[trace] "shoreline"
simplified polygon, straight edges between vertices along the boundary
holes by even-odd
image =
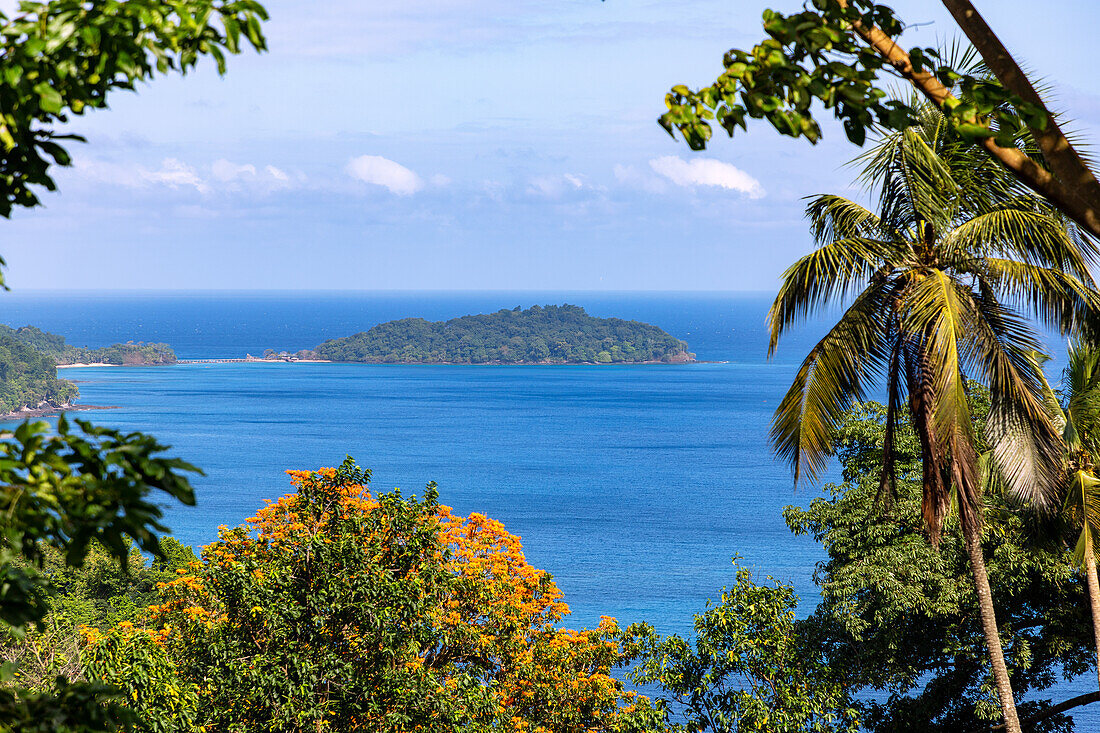
[[[660,360],[604,363],[594,362],[507,362],[495,361],[474,363],[470,362],[402,362],[370,361],[303,360],[297,360],[292,362],[277,360],[261,360],[250,361],[235,360],[244,363],[317,363],[350,364],[378,366],[458,366],[462,367],[507,366],[593,366],[601,367],[610,366],[658,366],[662,365],[675,366],[690,364],[713,364],[728,363],[728,361],[690,360],[678,361],[664,361]]]
[[[379,366],[447,366],[470,367],[499,366],[592,366],[600,367],[613,366],[675,366],[697,364],[726,364],[729,360],[699,360],[695,359],[670,361],[658,360],[604,363],[592,362],[504,362],[497,361],[475,363],[465,362],[397,362],[375,361],[339,361],[319,359],[297,359],[292,361],[275,359],[226,359],[183,359],[171,364],[146,364],[124,365],[104,363],[82,363],[58,365],[57,369],[139,366],[161,367],[207,365],[238,364],[353,364]]]
[[[79,412],[95,410],[99,410],[120,409],[120,406],[108,405],[70,405],[63,407],[50,407],[38,409],[20,410],[4,413],[0,413],[0,421],[21,420],[36,417],[45,417],[58,416],[64,413],[71,412]]]

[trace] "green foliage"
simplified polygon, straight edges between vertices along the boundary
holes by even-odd
[[[52,359],[16,338],[10,330],[0,329],[0,412],[12,412],[24,406],[36,406],[44,400],[58,405],[70,402],[77,394],[77,388],[72,382],[58,378],[55,363]]]
[[[187,505],[194,505],[194,493],[184,473],[200,471],[179,459],[160,456],[167,448],[148,435],[116,431],[76,420],[76,431],[62,415],[54,435],[46,422],[22,423],[9,441],[0,442],[0,511],[4,517],[0,548],[0,619],[17,631],[29,623],[41,621],[48,609],[45,601],[50,582],[40,569],[50,546],[61,552],[67,565],[80,567],[94,542],[101,545],[124,562],[130,554],[129,537],[140,550],[162,555],[156,532],[167,529],[158,521],[163,511],[151,493],[160,492]]]
[[[763,29],[768,37],[748,50],[732,49],[723,58],[724,71],[712,85],[695,90],[683,85],[674,86],[666,96],[667,112],[660,117],[660,124],[673,136],[677,130],[694,150],[704,149],[712,133],[711,121],[716,122],[732,137],[737,128],[747,129],[747,119],[765,119],[781,134],[817,142],[822,132],[813,108],[816,102],[840,120],[850,141],[861,146],[874,126],[900,131],[917,120],[917,109],[913,104],[891,98],[888,87],[899,78],[895,68],[856,34],[853,26],[876,27],[892,38],[901,33],[904,24],[890,7],[867,0],[848,0],[846,7],[836,0],[816,0],[800,12],[788,15],[769,9],[763,13]],[[960,99],[945,106],[946,120],[960,137],[970,140],[994,136],[1003,147],[1015,147],[1018,129],[1024,124],[1042,129],[1046,121],[1045,111],[1018,98],[966,57],[960,63],[944,56],[935,49],[915,47],[907,51],[915,73],[929,73],[949,89],[958,90]]]
[[[198,733],[204,729],[197,726],[196,719],[200,704],[198,685],[179,682],[177,667],[170,658],[167,650],[152,637],[142,633],[131,633],[132,626],[125,622],[118,627],[107,631],[107,635],[91,643],[84,651],[84,670],[88,677],[114,691],[125,691],[125,706],[130,716],[137,712],[134,729],[143,733]]]
[[[738,565],[736,586],[723,590],[720,602],[695,617],[695,638],[689,641],[675,635],[660,639],[648,625],[633,625],[627,632],[634,634],[634,650],[641,658],[629,675],[638,684],[659,684],[680,721],[672,729],[686,733],[764,730],[774,733],[800,733],[804,731],[859,731],[858,717],[846,689],[812,636],[795,621],[796,598],[792,588],[770,579],[767,585],[756,585],[749,570]]]
[[[662,361],[689,361],[695,356],[687,352],[687,345],[654,326],[634,321],[595,318],[587,315],[583,308],[570,305],[549,305],[462,317],[443,322],[429,322],[418,317],[387,322],[355,335],[324,342],[314,350],[318,358],[339,361],[382,363],[444,363],[467,364],[498,363],[620,363]]]
[[[1045,382],[1046,404],[1061,432],[1065,448],[1064,498],[1061,506],[1060,526],[1046,528],[1065,533],[1074,549],[1074,556],[1084,572],[1094,571],[1097,540],[1100,533],[1100,481],[1097,477],[1100,448],[1100,348],[1083,341],[1075,341],[1069,346],[1067,367],[1063,370],[1062,391],[1058,394]]]
[[[25,326],[15,329],[0,324],[0,332],[8,333],[20,342],[53,359],[56,364],[63,365],[81,363],[101,363],[119,365],[158,365],[175,363],[176,359],[175,353],[168,344],[160,343],[130,342],[97,348],[79,347],[68,344],[63,336],[46,332],[34,326]]]
[[[94,546],[102,546],[121,563],[131,558],[131,539],[138,549],[164,557],[156,532],[167,529],[159,522],[162,510],[150,494],[157,491],[186,504],[194,504],[194,493],[184,473],[198,470],[177,459],[159,456],[167,447],[140,433],[127,434],[77,421],[75,431],[62,416],[53,435],[46,422],[23,423],[9,440],[0,443],[0,609],[6,647],[19,643],[32,623],[36,633],[48,633],[49,596],[53,591],[58,557],[69,567],[81,567]],[[0,730],[114,730],[131,718],[101,683],[71,683],[63,675],[43,690],[11,685],[0,689]],[[54,573],[50,573],[48,562],[54,560]],[[41,682],[40,674],[30,682]]]
[[[824,599],[805,625],[814,630],[829,665],[859,701],[863,724],[871,733],[911,730],[950,732],[988,729],[1001,715],[986,656],[981,625],[973,610],[977,602],[957,517],[952,511],[938,552],[930,546],[918,512],[922,496],[920,448],[908,418],[898,428],[895,451],[899,481],[892,505],[884,507],[879,484],[887,408],[874,402],[857,405],[840,426],[836,438],[845,484],[827,486],[828,498],[815,499],[807,509],[789,507],[784,514],[793,532],[815,536],[829,555],[815,575]],[[1037,715],[1051,706],[1042,693],[1060,678],[1079,675],[1095,664],[1085,591],[1069,552],[1059,543],[1037,542],[1030,516],[1002,494],[990,494],[985,501],[983,544],[1001,635],[1022,720]],[[1058,714],[1035,724],[1032,731],[1072,731],[1072,722]],[[979,390],[971,392],[971,412],[980,423],[988,409],[987,394]]]
[[[187,73],[203,55],[213,57],[220,73],[225,71],[226,53],[238,53],[244,41],[260,51],[266,46],[259,23],[267,17],[261,5],[253,0],[183,0],[175,3],[162,0],[53,0],[49,2],[22,1],[14,15],[0,14],[0,216],[9,217],[13,207],[34,207],[40,202],[33,187],[56,188],[49,171],[50,165],[71,165],[71,157],[61,143],[82,138],[57,132],[57,127],[90,108],[106,108],[110,94],[116,90],[133,90],[138,82],[172,72]]]
[[[50,589],[49,611],[40,625],[33,625],[16,633],[6,629],[7,638],[0,641],[0,658],[13,666],[13,681],[22,687],[40,692],[48,691],[58,675],[74,682],[83,676],[80,654],[81,628],[86,627],[102,629],[126,622],[132,623],[145,616],[145,608],[157,600],[157,583],[166,583],[175,578],[177,569],[185,568],[197,559],[192,550],[170,537],[161,538],[162,557],[148,561],[136,548],[131,550],[124,564],[120,564],[117,557],[96,543],[91,545],[82,565],[74,568],[68,564],[61,550],[44,544],[37,572]]]
[[[92,733],[100,731],[132,730],[135,719],[131,711],[120,703],[118,692],[103,683],[83,683],[71,684],[59,677],[47,692],[34,692],[9,688],[0,688],[0,733]]]

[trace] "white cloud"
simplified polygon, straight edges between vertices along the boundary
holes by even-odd
[[[224,159],[219,159],[212,164],[211,169],[212,175],[217,179],[221,181],[229,181],[246,176],[251,177],[256,177],[256,167],[250,164],[238,165]]]
[[[152,183],[162,184],[174,189],[181,187],[192,187],[201,193],[209,192],[209,187],[193,167],[175,158],[166,158],[162,163],[160,169],[156,170],[139,169],[139,173],[143,179]]]
[[[150,169],[143,166],[133,166],[79,158],[73,163],[76,173],[87,180],[130,188],[146,188],[156,185],[162,185],[172,188],[189,187],[206,194],[210,188],[194,168],[175,158],[165,158],[158,169]]]
[[[568,193],[591,187],[586,184],[582,177],[575,174],[567,173],[559,175],[542,176],[531,179],[528,186],[528,193],[549,198],[558,198]]]
[[[402,196],[410,195],[423,188],[423,182],[416,173],[402,165],[384,157],[371,155],[362,155],[349,161],[346,167],[347,173],[352,177],[362,182],[385,187],[393,193]]]
[[[268,164],[264,169],[267,174],[273,178],[280,181],[289,182],[290,179],[287,173],[276,167]]]
[[[277,190],[286,189],[292,186],[291,177],[284,171],[272,165],[267,165],[258,169],[255,165],[234,163],[225,159],[219,159],[211,165],[210,170],[212,177],[221,183],[223,187],[229,190],[237,190],[246,189],[261,193],[267,193]]]
[[[747,173],[730,164],[710,158],[696,158],[686,161],[676,156],[664,156],[650,161],[650,166],[655,172],[680,186],[690,187],[697,186],[713,186],[737,191],[755,199],[763,197],[766,193],[759,182]]]

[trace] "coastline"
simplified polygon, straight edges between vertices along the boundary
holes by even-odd
[[[0,413],[0,420],[4,421],[15,420],[20,420],[37,417],[48,417],[57,416],[69,412],[80,412],[94,410],[100,410],[119,409],[119,406],[109,405],[67,405],[69,406],[40,408],[13,411],[5,413]]]
[[[80,363],[57,365],[57,369],[139,366],[154,366],[161,367],[199,365],[212,365],[238,363],[243,364],[319,364],[323,363],[342,364],[355,364],[385,366],[568,366],[657,366],[664,365],[671,366],[691,364],[719,364],[728,362],[722,361],[690,359],[637,361],[608,363],[592,362],[571,362],[537,361],[509,362],[493,361],[475,363],[465,362],[404,362],[374,361],[341,361],[321,359],[298,359],[292,360],[249,358],[213,358],[209,359],[181,359],[171,364],[146,364],[124,365],[104,363]]]

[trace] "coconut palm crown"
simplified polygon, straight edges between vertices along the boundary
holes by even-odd
[[[1036,507],[1049,508],[1061,495],[1059,483],[1064,471],[1062,438],[1045,406],[1041,367],[1034,357],[1040,342],[1033,322],[1095,339],[1100,323],[1100,300],[1088,267],[1097,260],[1097,248],[1047,203],[1021,190],[974,147],[958,140],[936,108],[924,107],[915,125],[885,137],[863,157],[862,181],[878,196],[878,213],[835,194],[814,197],[806,210],[818,248],[788,269],[768,317],[773,355],[784,330],[836,301],[851,301],[837,322],[806,357],[774,416],[770,434],[778,455],[791,463],[797,482],[803,474],[816,478],[828,464],[833,433],[853,402],[864,398],[870,384],[886,382],[887,408],[880,493],[887,500],[895,489],[894,436],[900,411],[908,408],[921,448],[923,481],[922,518],[933,544],[937,544],[954,496],[975,586],[984,637],[1007,733],[1022,733],[1001,641],[981,543],[982,483],[966,389],[968,375],[988,386],[992,403],[985,427],[994,465],[1012,493]]]
[[[1097,674],[1100,681],[1100,580],[1097,569],[1097,542],[1100,537],[1100,347],[1077,340],[1070,345],[1067,365],[1063,372],[1061,395],[1044,383],[1046,403],[1056,426],[1060,428],[1064,446],[1063,500],[1059,517],[1059,533],[1074,549],[1074,559],[1085,577],[1093,626],[1094,642],[1097,658]]]
[[[1033,320],[1066,333],[1088,333],[1100,326],[1100,301],[1088,266],[1097,260],[1097,247],[1047,203],[1020,190],[1000,169],[955,137],[939,112],[926,106],[914,127],[887,136],[858,160],[864,166],[860,180],[877,193],[878,213],[839,195],[813,197],[806,210],[817,248],[788,269],[768,316],[771,355],[785,330],[837,301],[851,301],[840,319],[808,354],[774,416],[771,435],[777,454],[792,465],[796,478],[817,478],[829,462],[832,433],[850,406],[876,384],[887,388],[887,428],[881,484],[885,495],[894,486],[893,433],[899,411],[908,407],[920,438],[924,471],[923,520],[936,543],[955,487],[962,521],[980,523],[980,486],[972,425],[965,392],[968,375],[989,386],[993,403],[987,428],[995,459],[1010,488],[1022,498],[1042,507],[1053,501],[1061,457],[1060,437],[1043,407],[1041,370],[1029,354],[1040,347]]]

